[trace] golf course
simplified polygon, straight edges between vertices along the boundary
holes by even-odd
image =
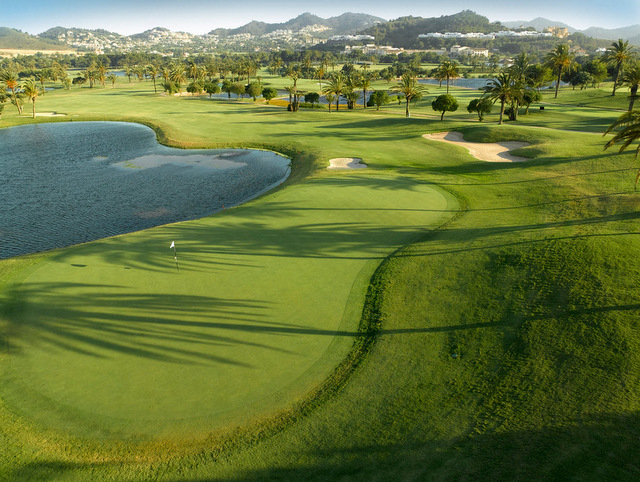
[[[445,90],[434,85],[406,119],[404,104],[348,110],[304,109],[291,113],[279,102],[156,94],[150,81],[131,82],[122,76],[114,86],[57,88],[38,98],[38,116],[20,115],[8,104],[0,120],[0,128],[47,122],[130,122],[152,128],[159,143],[177,149],[259,148],[289,157],[292,171],[284,182],[244,204],[223,209],[212,205],[211,215],[47,251],[0,260],[0,480],[637,480],[640,474],[640,339],[639,194],[633,188],[638,165],[632,153],[605,148],[604,132],[626,109],[627,95],[611,96],[610,84],[587,91],[562,89],[557,99],[545,92],[541,106],[499,126],[497,108],[482,121],[462,108],[443,117],[431,108],[431,100]],[[481,160],[447,138],[482,144],[508,143],[500,158]],[[367,168],[327,169],[332,159],[358,158]],[[461,106],[480,95],[475,90],[450,87]],[[24,150],[42,140],[24,137]],[[283,80],[263,72],[264,82]]]

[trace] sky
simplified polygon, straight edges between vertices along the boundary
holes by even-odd
[[[17,12],[8,14],[6,7],[0,17],[0,27],[11,27],[34,35],[56,26],[85,28],[92,29],[101,28],[125,35],[136,33],[158,26],[194,34],[204,34],[216,28],[235,28],[254,20],[270,23],[284,22],[306,11],[326,19],[346,12],[365,13],[391,20],[402,16],[437,17],[469,9],[494,21],[532,20],[537,17],[563,22],[577,29],[585,29],[591,26],[610,28],[623,27],[640,23],[640,0],[616,0],[609,2],[602,0],[538,0],[534,2],[518,0],[478,0],[474,2],[466,0],[397,0],[393,2],[369,0],[241,0],[237,2],[214,0],[188,0],[182,3],[175,0],[109,0],[105,3],[88,0],[33,0],[20,3]]]

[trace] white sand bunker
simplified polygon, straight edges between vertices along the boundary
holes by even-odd
[[[351,158],[336,158],[329,160],[330,164],[326,169],[358,169],[365,168],[368,166],[362,163],[362,158],[349,157]]]
[[[430,134],[424,134],[423,138],[445,142],[461,146],[467,148],[470,152],[470,154],[480,160],[490,162],[522,162],[530,159],[512,155],[508,151],[524,147],[530,144],[525,142],[510,141],[495,143],[481,143],[464,141],[463,134],[453,131],[445,132]]]
[[[36,112],[36,117],[58,117],[65,116],[68,114],[53,112]],[[32,117],[33,113],[30,113],[26,112],[22,114],[22,116],[27,117]]]

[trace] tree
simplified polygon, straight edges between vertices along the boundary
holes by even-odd
[[[170,80],[166,80],[162,85],[164,91],[171,95],[178,93],[180,90],[178,86],[174,81]]]
[[[534,64],[528,66],[526,70],[526,76],[531,84],[531,86],[539,91],[541,87],[553,80],[553,72],[549,67],[542,64]]]
[[[542,96],[540,92],[536,90],[530,89],[526,89],[522,96],[523,105],[526,105],[525,115],[528,115],[529,109],[531,104],[540,102],[542,100]]]
[[[467,110],[469,113],[476,112],[478,116],[480,122],[482,122],[485,114],[489,114],[492,109],[493,103],[489,98],[485,98],[472,99],[467,107]]]
[[[592,87],[598,86],[608,75],[607,68],[604,62],[603,62],[598,59],[594,59],[587,62],[582,66],[582,70],[592,75],[593,80]]]
[[[512,83],[510,75],[508,72],[503,72],[498,74],[495,78],[490,80],[487,85],[483,89],[486,97],[495,103],[496,101],[500,101],[501,107],[500,106],[499,126],[503,121],[503,117],[506,103],[512,99],[513,95]]]
[[[615,134],[616,135],[605,144],[605,150],[617,143],[623,143],[618,152],[622,153],[629,145],[636,141],[640,141],[640,110],[636,110],[627,112],[619,117],[615,122],[610,125],[603,135],[605,135],[616,129],[623,128]],[[638,170],[634,186],[636,190],[640,175],[640,170]],[[640,152],[640,142],[636,149],[634,159],[637,159]]]
[[[226,79],[222,82],[221,91],[227,93],[229,99],[231,98],[231,94],[233,91],[233,84],[230,80]]]
[[[640,61],[634,62],[634,64],[624,71],[620,79],[621,85],[626,86],[630,88],[630,102],[628,112],[633,110],[634,103],[638,96],[637,92],[640,84]]]
[[[584,89],[589,85],[594,83],[594,78],[591,74],[583,70],[575,73],[570,79],[570,83],[574,90],[576,86],[580,86],[580,90]]]
[[[198,94],[202,92],[204,88],[203,84],[196,80],[197,81],[192,81],[187,87],[187,92],[192,94],[193,97],[197,92]]]
[[[46,69],[42,69],[37,72],[36,75],[37,80],[40,82],[41,86],[42,95],[46,94],[45,93],[45,87],[44,85],[45,81],[49,79],[51,75],[51,72]]]
[[[212,95],[217,94],[220,92],[220,87],[218,83],[216,82],[206,82],[204,85],[204,91],[209,95],[211,99]]]
[[[175,66],[171,71],[169,75],[170,80],[177,86],[179,93],[181,90],[182,84],[186,82],[187,78],[183,69],[179,66]]]
[[[23,85],[23,92],[26,97],[31,101],[33,106],[32,112],[34,120],[36,117],[36,100],[38,96],[42,94],[42,92],[40,88],[37,84],[35,79],[31,78],[25,81]]]
[[[558,44],[555,49],[547,54],[546,61],[549,66],[552,70],[557,72],[555,94],[554,98],[557,98],[560,83],[563,72],[572,68],[574,64],[574,55],[569,52],[569,48],[567,44]]]
[[[334,99],[336,96],[333,94],[329,92],[328,91],[325,95],[325,100],[327,101],[328,105],[330,114],[331,113],[331,109],[332,103]]]
[[[146,68],[146,72],[148,76],[152,79],[154,87],[154,93],[157,93],[156,82],[156,78],[158,77],[159,73],[159,68],[157,64],[148,64]]]
[[[438,112],[442,112],[441,117],[441,121],[443,120],[445,112],[452,112],[458,110],[458,103],[456,99],[452,95],[446,94],[442,94],[434,99],[432,102],[432,109]]]
[[[405,117],[410,117],[410,111],[409,106],[412,101],[416,102],[422,98],[423,95],[429,92],[423,85],[418,83],[416,74],[408,72],[403,74],[400,81],[392,90],[401,94],[404,96],[406,103]]]
[[[369,101],[372,105],[376,105],[376,110],[380,110],[380,106],[390,103],[391,99],[387,91],[377,90],[371,94]]]
[[[17,73],[13,72],[9,70],[4,70],[0,72],[0,81],[5,87],[11,91],[11,101],[17,108],[19,114],[22,114],[22,107],[21,103],[18,98],[17,92],[20,88],[20,86]]]
[[[242,100],[243,100],[246,90],[244,84],[240,82],[235,82],[231,84],[231,93],[235,94],[236,95]]]
[[[336,101],[336,111],[340,110],[339,109],[339,99],[340,97],[346,89],[345,80],[345,76],[341,73],[332,76],[324,90],[323,93],[328,94],[334,94]]]
[[[117,77],[114,73],[110,73],[107,77],[107,81],[108,79],[112,84],[112,88],[116,87],[115,86],[116,80],[117,82]]]
[[[2,114],[5,106],[4,105],[7,100],[7,97],[4,91],[0,91],[0,119],[2,118]]]
[[[362,89],[363,93],[363,99],[364,107],[367,108],[367,92],[371,85],[372,78],[372,74],[368,72],[364,72],[358,80],[358,86]]]
[[[96,72],[96,76],[104,88],[105,85],[106,77],[108,73],[107,69],[101,61],[97,66],[95,70]]]
[[[271,87],[266,87],[262,89],[262,95],[265,100],[268,105],[272,99],[278,96],[276,95],[278,94],[276,89]]]
[[[454,61],[448,60],[444,60],[439,66],[436,71],[436,78],[441,81],[445,79],[446,83],[447,94],[449,93],[449,89],[450,81],[461,76],[459,75],[458,64]]]
[[[612,43],[610,48],[608,49],[605,57],[609,63],[615,67],[615,72],[613,82],[613,91],[612,96],[615,96],[618,79],[624,64],[632,57],[631,47],[629,45],[629,41],[623,41],[623,39],[618,39],[618,41]]]
[[[305,94],[304,98],[305,102],[313,104],[319,102],[319,94],[315,92],[310,92]]]
[[[253,99],[254,103],[259,95],[260,96],[262,92],[262,88],[257,82],[255,83],[251,83],[246,86],[246,93]]]

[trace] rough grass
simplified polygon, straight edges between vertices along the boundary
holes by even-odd
[[[280,108],[150,96],[143,83],[107,100],[106,90],[47,96],[48,109],[80,114],[80,118],[123,118],[160,126],[166,142],[185,146],[268,145],[288,150],[296,155],[294,176],[282,193],[331,177],[323,170],[325,158],[359,156],[376,172],[369,187],[382,197],[390,194],[375,183],[379,176],[433,182],[454,194],[464,210],[446,226],[423,237],[388,259],[373,276],[363,318],[373,337],[363,352],[358,350],[346,383],[336,383],[325,397],[313,391],[308,405],[294,409],[273,425],[246,426],[227,446],[216,444],[190,452],[165,440],[163,447],[114,444],[109,447],[34,428],[31,421],[3,409],[0,439],[5,451],[0,473],[4,478],[22,480],[51,479],[334,480],[635,480],[638,476],[640,376],[637,276],[638,197],[633,190],[633,156],[603,152],[603,139],[598,135],[566,132],[597,129],[605,121],[584,112],[589,108],[572,107],[568,116],[551,117],[551,130],[517,125],[477,124],[471,116],[443,123],[419,116],[408,120],[389,112],[285,112]],[[465,150],[420,138],[422,133],[458,129],[474,141],[524,140],[532,144],[517,153],[533,158],[525,164],[493,164],[474,161]],[[7,278],[31,261],[19,259],[0,264]],[[247,215],[271,199],[269,194],[246,208]]]

